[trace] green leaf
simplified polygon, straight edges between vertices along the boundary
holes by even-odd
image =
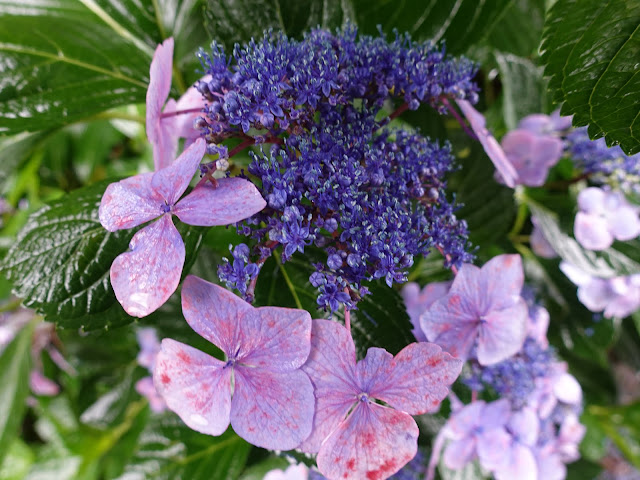
[[[635,403],[622,406],[611,406],[607,407],[591,405],[587,410],[598,422],[603,431],[611,438],[617,447],[627,459],[631,463],[640,470],[640,403]]]
[[[375,1],[365,0],[352,0],[357,22],[362,32],[374,35],[378,34],[377,25],[381,25],[385,32],[391,33],[395,27],[400,33],[409,32],[415,40],[446,40],[447,51],[453,54],[463,53],[491,32],[494,26],[499,20],[512,0],[497,0],[489,2],[479,2],[475,0],[405,0],[398,2],[379,0]]]
[[[111,327],[129,323],[135,319],[126,314],[116,299],[110,284],[109,269],[115,257],[127,250],[132,231],[109,232],[101,226],[98,216],[98,207],[108,181],[104,181],[75,191],[60,199],[53,201],[31,216],[2,264],[2,268],[9,280],[13,281],[15,294],[25,299],[25,304],[46,315],[48,320],[56,323],[63,328],[81,328],[88,330]],[[203,228],[179,224],[178,228],[185,243],[186,250],[185,271],[189,269],[196,256],[203,234]]]
[[[33,331],[33,327],[30,322],[0,354],[0,405],[0,465],[5,455],[16,436],[25,411],[27,397],[29,393],[29,378],[31,366],[31,347]]]
[[[301,37],[302,33],[318,26],[332,29],[341,25],[349,19],[353,18],[352,7],[349,0],[207,0],[204,11],[206,28],[212,38],[222,43],[229,51],[236,42],[240,43],[249,41],[252,37],[257,38],[261,37],[264,31],[269,29],[280,30],[292,37]]]
[[[153,416],[140,436],[139,441],[129,463],[125,468],[123,475],[117,478],[124,480],[169,479],[212,480],[224,480],[237,478],[244,467],[251,446],[239,437],[230,429],[219,437],[208,436],[189,430],[176,415]]]
[[[24,479],[29,469],[35,458],[35,456],[31,449],[21,440],[16,438],[10,445],[3,461],[0,461],[0,480],[20,480]]]
[[[194,70],[198,64],[194,55],[195,49],[206,41],[198,0],[164,0],[159,10],[155,8],[156,3],[127,0],[116,2],[105,0],[58,0],[54,2],[31,2],[27,5],[18,0],[0,0],[0,52],[5,72],[4,85],[0,92],[0,133],[7,134],[48,129],[78,121],[113,107],[145,101],[150,61],[156,45],[169,35],[176,36],[175,63],[189,71],[187,83],[178,69],[174,69],[177,91],[184,91],[190,82],[198,78]]]
[[[551,77],[549,85],[556,102],[564,102],[561,111],[562,115],[574,115],[572,123],[576,126],[589,125],[589,136],[594,138],[605,136],[608,145],[619,144],[628,155],[640,152],[640,103],[636,100],[640,94],[640,75],[637,64],[640,53],[640,3],[626,0],[558,0],[550,10],[546,20],[541,49],[546,75]]]
[[[630,275],[640,271],[640,264],[628,256],[612,247],[602,251],[596,252],[585,249],[576,241],[561,230],[556,216],[551,211],[529,199],[524,200],[538,221],[538,225],[547,240],[562,259],[589,274],[596,277],[609,278],[621,275]],[[637,254],[634,258],[640,258]]]
[[[518,0],[511,3],[486,38],[486,43],[498,51],[507,52],[523,57],[528,57],[537,51],[540,41],[545,15],[545,0]]]

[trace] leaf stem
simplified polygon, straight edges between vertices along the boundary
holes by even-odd
[[[295,303],[298,308],[302,310],[303,308],[300,300],[295,290],[295,288],[284,267],[281,260],[279,253],[274,250],[273,255],[278,265],[288,287],[293,297]]]

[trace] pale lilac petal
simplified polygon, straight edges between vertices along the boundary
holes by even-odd
[[[152,188],[162,196],[168,206],[173,207],[187,188],[196,171],[206,151],[206,143],[204,139],[198,139],[187,149],[170,165],[154,173],[151,182]]]
[[[437,300],[445,296],[448,292],[451,285],[450,281],[444,282],[435,282],[428,284],[421,290],[419,286],[414,282],[408,283],[402,288],[401,293],[407,309],[407,312],[414,327],[412,332],[418,341],[428,341],[420,325],[420,316],[426,310]]]
[[[263,480],[309,480],[309,470],[307,466],[301,463],[297,465],[291,465],[284,471],[280,469],[270,470],[263,478]]]
[[[410,344],[389,361],[389,366],[384,366],[388,372],[381,372],[381,376],[372,379],[370,392],[371,396],[382,401],[399,410],[415,415],[436,411],[439,407],[441,402],[449,393],[448,386],[452,384],[460,373],[463,361],[452,357],[437,345],[430,343],[423,342]],[[358,366],[369,359],[369,352],[366,358]]]
[[[150,327],[137,329],[136,336],[137,340],[140,347],[140,351],[137,356],[137,361],[139,365],[146,368],[151,372],[153,371],[156,356],[161,347],[155,329]]]
[[[527,330],[528,309],[524,300],[520,299],[514,306],[501,310],[493,311],[486,315],[479,328],[479,335],[477,351],[478,362],[482,365],[492,365],[508,358],[516,353],[521,349],[525,339]]]
[[[537,464],[535,458],[531,449],[523,445],[516,443],[512,445],[510,452],[506,452],[508,461],[498,469],[494,471],[496,480],[538,480]]]
[[[579,287],[577,294],[578,298],[591,312],[600,312],[609,306],[611,302],[615,300],[616,294],[610,289],[608,280],[599,278],[593,278],[590,282]]]
[[[177,288],[180,278],[185,259],[185,249],[183,241],[173,223],[170,215],[163,215],[160,219],[137,232],[132,239],[129,246],[131,250],[118,256],[112,264],[110,271],[111,282],[117,299],[129,315],[143,317],[151,313],[164,304]]]
[[[564,261],[562,261],[559,266],[560,270],[566,275],[571,282],[578,286],[583,286],[589,284],[593,279],[593,277],[587,273],[571,264]]]
[[[307,362],[303,365],[302,370],[307,373],[314,386],[317,403],[313,429],[311,434],[300,447],[305,452],[314,453],[318,451],[323,440],[328,437],[345,417],[360,390],[356,384],[355,366],[356,362],[355,348],[352,338],[344,327],[335,322],[327,320],[312,320],[311,349]]]
[[[478,315],[474,313],[474,306],[471,302],[467,302],[461,295],[449,293],[446,297],[435,302],[421,317],[421,326],[428,340],[437,344],[456,358],[465,360],[477,336],[479,321]]]
[[[205,105],[205,100],[200,92],[192,85],[178,100],[175,106],[175,111],[182,111],[196,109],[202,110]],[[200,136],[200,132],[193,127],[194,121],[199,117],[204,115],[201,111],[182,114],[176,116],[177,121],[176,130],[179,136],[185,138],[192,138]],[[201,82],[209,82],[213,76],[207,75],[199,80]]]
[[[154,385],[152,377],[148,376],[141,379],[135,384],[135,388],[138,393],[146,398],[152,411],[156,413],[162,413],[167,409],[167,405],[161,395],[157,391]]]
[[[160,117],[156,130],[155,139],[152,143],[154,164],[154,170],[158,171],[172,164],[176,157],[179,138],[177,134],[178,122],[175,116]],[[175,100],[169,99],[163,113],[175,109]]]
[[[606,194],[602,189],[595,187],[590,187],[581,191],[578,195],[577,200],[579,209],[585,213],[594,214],[604,214],[605,212],[604,205]]]
[[[502,177],[505,183],[508,187],[513,188],[517,182],[518,178],[518,174],[507,158],[501,146],[486,128],[486,120],[467,100],[458,99],[456,101],[461,110],[469,122],[474,132],[477,136],[485,151]]]
[[[289,450],[299,446],[302,441],[308,437],[311,431],[314,412],[314,392],[312,384],[306,374],[299,370],[282,373],[238,366],[235,370],[235,387],[232,400],[231,423],[237,434],[254,445],[268,449]]]
[[[612,235],[608,230],[608,223],[605,217],[578,212],[575,217],[574,234],[577,241],[585,248],[592,250],[603,250],[612,245],[614,239]]]
[[[473,435],[476,426],[480,424],[485,407],[485,402],[481,400],[466,405],[460,410],[454,413],[448,420],[446,425],[447,433],[447,437],[455,440],[459,440]]]
[[[474,437],[451,441],[446,448],[443,455],[443,462],[446,467],[453,470],[460,470],[468,463],[475,459],[476,455],[476,438]]]
[[[539,431],[539,419],[534,410],[528,407],[525,407],[520,410],[514,412],[508,422],[508,429],[521,445],[534,446],[537,440]]]
[[[486,431],[496,428],[502,428],[508,420],[511,412],[511,407],[509,401],[506,399],[499,399],[501,400],[494,401],[485,405],[484,409],[480,418],[480,422]]]
[[[479,284],[475,287],[480,289],[478,294],[486,298],[485,305],[483,314],[492,310],[501,309],[514,305],[520,299],[520,295],[524,282],[524,273],[520,255],[514,254],[505,254],[494,257],[482,267]]]
[[[544,235],[541,229],[536,226],[534,221],[534,227],[531,233],[530,238],[530,242],[531,248],[536,255],[543,258],[554,258],[558,256],[551,244],[548,241]]]
[[[60,390],[59,386],[54,382],[48,378],[43,375],[40,371],[35,369],[30,372],[29,381],[30,388],[32,392],[36,395],[43,396],[54,396],[58,394]]]
[[[554,380],[553,389],[554,393],[558,400],[571,405],[580,405],[582,402],[582,390],[580,385],[574,377],[568,373],[562,373]]]
[[[542,114],[532,114],[525,117],[520,121],[518,125],[518,129],[522,129],[530,132],[537,135],[541,135],[549,133],[553,130],[553,125],[551,119],[548,115]]]
[[[374,347],[370,347],[364,359],[357,362],[356,369],[356,382],[360,390],[369,392],[373,397],[378,398],[374,391],[381,390],[391,382],[392,366],[393,355],[382,348]]]
[[[153,147],[154,165],[156,171],[169,165],[175,157],[177,146],[176,123],[173,117],[162,118],[163,107],[168,97],[171,87],[174,40],[170,38],[156,48],[150,69],[150,80],[146,98],[146,129],[148,138]],[[167,109],[171,110],[175,108],[175,102],[171,101],[167,105]]]
[[[534,164],[537,166],[541,166],[549,168],[557,164],[562,155],[563,149],[563,143],[561,139],[553,137],[541,137],[536,142],[535,147]]]
[[[155,387],[167,403],[168,408],[175,412],[191,429],[211,435],[221,435],[227,428],[230,421],[231,397],[231,368],[224,368],[225,364],[219,360],[189,346],[170,339],[163,339],[156,363],[156,367],[153,375]]]
[[[122,229],[129,229],[142,224],[161,215],[164,199],[151,188],[151,179],[154,173],[146,173],[134,176],[109,185],[102,197],[99,209],[99,219],[104,228],[112,232]]]
[[[559,455],[552,451],[544,451],[536,450],[534,454],[537,464],[539,479],[550,480],[565,480],[567,472],[565,464],[562,461]]]
[[[479,433],[477,440],[477,452],[480,463],[485,469],[492,470],[499,468],[504,464],[506,459],[505,455],[508,454],[512,443],[512,436],[502,427],[498,427]],[[503,420],[503,424],[508,420],[510,413],[508,411]]]
[[[182,290],[182,306],[184,317],[192,329],[201,336],[220,348],[228,355],[234,355],[241,346],[242,334],[240,330],[244,317],[248,316],[253,310],[252,306],[231,292],[217,285],[213,284],[193,275],[188,275],[183,283]]]
[[[359,402],[351,414],[323,444],[318,454],[317,464],[321,473],[331,480],[346,478],[376,480],[385,479],[394,474],[414,457],[417,452],[418,427],[409,414],[371,403],[366,404]]]
[[[635,209],[629,206],[622,206],[607,216],[608,224],[608,230],[617,240],[624,241],[632,240],[640,235],[640,219]]]
[[[215,188],[209,181],[197,187],[176,205],[174,212],[183,222],[191,225],[208,226],[229,225],[247,218],[260,211],[265,207],[266,203],[253,183],[247,180],[236,177],[232,178],[219,179]]]
[[[312,323],[309,313],[303,310],[277,307],[261,307],[253,310],[242,318],[242,333],[243,355],[238,359],[244,364],[254,367],[260,367],[280,372],[296,369],[302,366],[309,356]]]

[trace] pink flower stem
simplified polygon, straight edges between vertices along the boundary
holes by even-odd
[[[259,273],[263,265],[270,255],[268,256],[262,257],[255,262],[259,269],[255,277],[252,278],[246,292],[247,297],[252,299],[254,295],[255,289],[258,279]],[[265,247],[270,249],[272,251],[278,246],[279,242],[272,240],[265,243]]]
[[[443,248],[440,246],[436,246],[437,250],[444,256],[447,261],[447,262],[451,262],[451,258],[449,254],[445,254]],[[456,266],[452,264],[450,267],[455,276],[456,274],[457,276],[458,270]]]
[[[163,118],[189,113],[203,112],[202,108],[193,108],[191,109],[179,110],[168,112],[164,112],[161,114],[161,118]]]
[[[345,326],[350,336],[351,334],[351,326],[350,315],[350,311],[349,309],[345,307],[344,318]]]
[[[409,107],[408,103],[404,102],[406,103],[403,104],[390,114],[388,118],[389,120],[390,121],[396,118],[406,111]]]
[[[255,142],[254,138],[249,137],[249,138],[242,142],[231,150],[229,153],[229,158],[233,157],[235,155],[246,148],[254,144]]]
[[[458,113],[454,107],[452,107],[447,98],[442,98],[442,102],[455,119],[457,120],[465,132],[474,140],[478,141],[478,138],[473,131],[470,130],[466,122]]]

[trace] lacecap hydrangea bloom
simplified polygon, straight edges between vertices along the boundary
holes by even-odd
[[[210,54],[201,53],[202,64],[210,79],[197,85],[207,103],[198,125],[208,144],[208,152],[224,158],[251,144],[266,144],[260,154],[255,154],[247,172],[256,177],[268,206],[237,229],[250,240],[232,251],[233,258],[219,268],[219,277],[251,301],[259,269],[276,248],[282,248],[282,261],[313,246],[324,250],[309,281],[319,290],[318,305],[324,309],[353,308],[368,291],[365,282],[381,278],[389,285],[406,281],[406,273],[415,256],[428,254],[433,247],[444,250],[449,267],[469,260],[466,223],[455,216],[456,206],[447,199],[445,175],[454,169],[450,145],[431,141],[418,133],[387,127],[389,119],[425,103],[443,112],[446,98],[477,101],[476,86],[472,81],[476,68],[469,60],[451,58],[430,43],[412,42],[407,36],[385,37],[358,36],[355,27],[349,26],[334,33],[316,29],[299,41],[268,32],[263,39],[236,47],[229,56],[215,43]],[[218,142],[234,136],[242,142],[230,152]],[[395,111],[379,115],[390,104]]]

